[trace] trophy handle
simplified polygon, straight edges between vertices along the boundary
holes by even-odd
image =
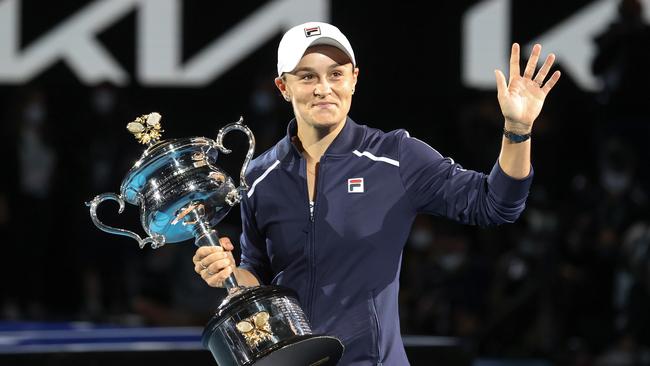
[[[226,134],[233,130],[239,130],[245,133],[248,137],[249,148],[240,172],[240,186],[236,188],[236,190],[231,191],[226,198],[226,202],[231,206],[233,206],[241,201],[242,194],[248,190],[249,188],[245,178],[245,173],[254,153],[255,147],[255,139],[251,130],[247,126],[243,124],[243,117],[242,117],[236,122],[230,123],[219,130],[216,140],[216,147],[225,154],[231,153],[231,150],[224,147],[223,143],[223,139]]]
[[[140,249],[144,248],[149,243],[153,249],[155,249],[165,244],[164,236],[160,235],[153,235],[144,239],[143,239],[137,234],[131,231],[116,228],[103,224],[99,219],[96,212],[98,205],[107,200],[113,200],[119,202],[119,209],[118,213],[122,213],[125,207],[125,203],[122,197],[112,193],[105,193],[98,195],[90,202],[86,202],[86,206],[90,206],[90,215],[93,222],[99,229],[108,233],[118,235],[126,236],[134,239],[138,242]]]

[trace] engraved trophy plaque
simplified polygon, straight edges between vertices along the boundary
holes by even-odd
[[[149,243],[154,250],[166,244],[182,242],[192,238],[197,246],[219,246],[219,240],[216,226],[241,199],[248,189],[244,174],[253,156],[255,144],[252,132],[239,120],[220,129],[215,140],[203,137],[160,140],[162,131],[160,114],[154,112],[140,117],[127,125],[127,129],[147,148],[122,181],[119,194],[105,193],[98,195],[88,203],[91,219],[98,228],[106,232],[135,239],[142,249]],[[342,355],[343,345],[336,337],[313,334],[307,319],[297,300],[294,290],[278,286],[239,287],[233,273],[224,283],[228,294],[203,332],[202,343],[209,349],[220,366],[251,365],[284,365],[288,366],[323,365],[335,365]],[[232,130],[244,131],[248,138],[249,148],[240,172],[240,186],[236,187],[232,179],[216,163],[219,153],[228,154],[232,152],[223,145],[223,137]],[[139,207],[141,224],[147,235],[144,239],[134,232],[109,226],[99,221],[97,207],[107,199],[119,203],[119,213],[123,212],[126,202]]]

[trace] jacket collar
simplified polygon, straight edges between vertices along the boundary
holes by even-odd
[[[355,123],[351,118],[347,117],[343,128],[332,142],[325,152],[324,156],[332,156],[349,154],[360,146],[365,136],[365,126]],[[287,135],[282,140],[280,145],[282,157],[289,154],[297,158],[303,157],[300,151],[292,142],[293,138],[297,136],[297,122],[295,118],[289,122],[287,129]]]

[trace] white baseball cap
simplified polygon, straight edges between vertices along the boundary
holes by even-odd
[[[356,66],[354,53],[348,40],[338,28],[330,24],[321,22],[308,22],[296,26],[290,29],[285,33],[278,46],[278,62],[277,64],[278,76],[280,76],[285,72],[289,72],[295,69],[308,47],[318,45],[328,45],[336,47],[345,52],[352,62],[353,66]]]

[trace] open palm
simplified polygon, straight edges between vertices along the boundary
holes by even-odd
[[[555,60],[555,54],[549,54],[535,76],[535,71],[541,51],[541,45],[537,44],[534,46],[523,75],[520,74],[520,46],[515,42],[511,49],[509,83],[500,70],[495,70],[496,76],[499,104],[506,123],[510,124],[518,133],[528,133],[532,128],[533,123],[541,111],[545,98],[556,83],[560,77],[560,71],[555,71],[545,83],[543,82]]]

